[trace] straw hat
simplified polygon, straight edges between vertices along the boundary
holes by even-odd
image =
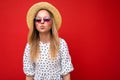
[[[27,15],[27,24],[29,29],[31,29],[33,27],[34,21],[33,21],[35,17],[35,16],[40,9],[46,9],[52,13],[54,17],[56,25],[57,31],[60,27],[62,22],[62,20],[61,16],[59,12],[56,8],[54,8],[56,7],[51,4],[47,2],[40,2],[35,4],[28,10]]]

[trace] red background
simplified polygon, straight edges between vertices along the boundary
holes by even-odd
[[[42,1],[47,1],[51,3],[57,7],[61,13],[63,20],[62,26],[60,30],[59,31],[59,35],[67,41],[69,47],[70,53],[74,67],[75,68],[71,75],[72,80],[120,80],[120,32],[119,34],[120,28],[120,4],[119,0],[67,0],[44,0]],[[0,80],[24,80],[25,76],[23,72],[22,66],[23,66],[22,60],[24,48],[27,41],[28,27],[27,29],[26,18],[26,14],[30,6],[39,1],[41,0],[1,0],[0,3],[0,56]]]

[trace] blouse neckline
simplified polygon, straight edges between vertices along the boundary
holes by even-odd
[[[40,40],[40,44],[44,44],[42,45],[46,44],[50,44],[50,42],[41,42]]]

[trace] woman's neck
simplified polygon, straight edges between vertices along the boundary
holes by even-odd
[[[41,42],[45,43],[49,43],[51,38],[51,34],[49,33],[41,33],[39,34],[40,40]]]

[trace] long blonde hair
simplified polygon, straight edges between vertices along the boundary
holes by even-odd
[[[28,42],[30,45],[30,53],[31,61],[36,62],[36,61],[38,58],[40,54],[40,48],[39,44],[40,40],[39,33],[36,28],[35,26],[35,22],[33,26],[30,30],[29,28],[28,38]],[[52,18],[53,22],[52,27],[50,31],[51,33],[50,47],[49,52],[50,55],[52,60],[56,58],[59,48],[59,41],[58,32],[57,31],[55,22],[53,14],[49,11],[45,9],[41,9],[38,11],[42,10],[46,10],[50,15],[53,19]]]

